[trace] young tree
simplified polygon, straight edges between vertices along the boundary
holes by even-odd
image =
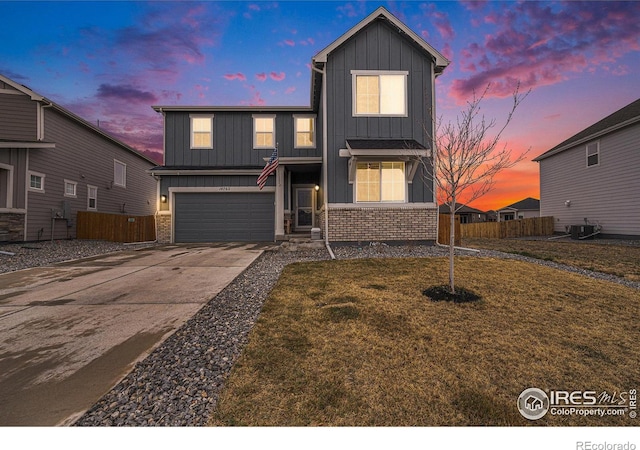
[[[494,187],[496,176],[499,172],[522,161],[530,149],[517,156],[512,155],[512,150],[505,145],[499,146],[503,132],[511,121],[515,111],[530,91],[523,94],[519,94],[519,86],[515,89],[511,108],[502,126],[498,128],[496,119],[487,120],[481,113],[481,103],[491,88],[489,84],[478,98],[474,93],[472,100],[468,101],[466,107],[457,117],[455,122],[448,122],[432,117],[433,135],[425,126],[425,132],[434,144],[432,166],[423,160],[422,165],[425,178],[434,178],[439,200],[449,206],[450,214],[449,265],[449,285],[451,294],[456,294],[455,288],[454,265],[455,214],[463,205],[460,200],[469,203],[483,196]]]

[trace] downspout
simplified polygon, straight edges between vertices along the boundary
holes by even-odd
[[[327,105],[326,80],[326,69],[319,69],[312,63],[312,69],[322,75],[322,115],[323,129],[322,133],[323,139],[323,152],[322,159],[323,163],[322,172],[323,193],[324,225],[324,230],[325,246],[332,260],[336,258],[330,246],[329,239],[328,212],[328,140]]]

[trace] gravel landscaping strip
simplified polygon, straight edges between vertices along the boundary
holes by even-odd
[[[45,266],[55,263],[88,257],[107,253],[144,247],[154,245],[153,243],[126,244],[105,241],[89,240],[57,240],[53,241],[43,241],[27,243],[10,243],[0,244],[0,273],[5,273],[35,267]]]
[[[249,332],[257,319],[265,299],[277,281],[282,270],[289,263],[303,261],[326,260],[329,256],[326,250],[301,249],[294,252],[275,249],[265,252],[227,287],[129,373],[125,378],[77,421],[74,426],[205,426],[228,374],[247,341]],[[378,245],[332,247],[337,259],[392,257],[426,257],[447,256],[448,248],[436,246],[392,246]],[[617,277],[517,255],[487,250],[475,251],[457,250],[456,255],[517,259],[619,283],[640,290],[640,283],[627,282]]]
[[[296,251],[287,251],[283,248],[275,247],[266,251],[240,275],[187,322],[142,361],[119,383],[75,422],[74,426],[202,426],[206,425],[224,382],[247,340],[249,332],[257,319],[265,299],[277,281],[283,268],[288,264],[301,261],[328,260],[329,256],[327,250],[300,248]],[[13,257],[0,253],[0,273],[150,245],[144,244],[131,245],[99,241],[44,241],[36,243],[0,245],[0,251],[15,253]],[[443,257],[448,255],[448,248],[440,246],[414,245],[396,246],[380,244],[357,246],[333,246],[333,251],[337,259],[400,257]],[[456,249],[456,255],[515,259],[617,283],[640,290],[640,283],[627,281],[618,277],[519,255],[489,250],[472,251]]]

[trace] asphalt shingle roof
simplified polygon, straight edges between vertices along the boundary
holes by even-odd
[[[576,143],[593,135],[596,135],[612,127],[622,124],[635,118],[640,118],[640,98],[585,129],[550,149],[534,159],[534,161],[538,161],[554,154],[556,151],[565,147],[570,148],[572,143]]]

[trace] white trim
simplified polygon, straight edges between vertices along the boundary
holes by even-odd
[[[232,193],[276,193],[276,186],[264,187],[261,191],[256,185],[255,187],[249,186],[235,186],[233,187],[222,186],[218,187],[169,187],[168,190],[169,211],[159,211],[158,214],[171,216],[170,235],[170,243],[175,243],[175,194],[180,193],[215,193],[219,194]]]
[[[45,180],[46,176],[45,174],[29,170],[28,172],[27,170],[27,177],[26,181],[28,190],[32,192],[45,193]],[[31,186],[31,176],[41,177],[41,186],[40,188],[36,188]]]
[[[13,214],[11,213],[20,214],[27,214],[27,210],[25,209],[19,208],[21,209],[15,208],[0,208],[0,213],[8,213]]]
[[[360,157],[374,157],[378,158],[391,157],[428,157],[432,155],[429,149],[355,149],[339,149],[339,157],[351,157],[355,156]]]
[[[433,202],[415,203],[376,203],[372,202],[370,203],[328,203],[327,205],[329,209],[437,209],[437,204]]]
[[[0,74],[0,81],[1,81],[19,91],[29,96],[32,99],[30,100],[43,101],[44,97],[40,95],[20,84],[15,82],[12,80]]]
[[[182,193],[270,193],[275,193],[275,186],[265,186],[261,191],[258,186],[219,186],[217,187],[172,187],[168,188],[169,194]]]
[[[29,148],[37,149],[52,149],[56,148],[56,143],[32,142],[0,142],[0,148],[31,149]]]
[[[213,125],[214,114],[189,114],[190,124],[189,132],[190,136],[190,149],[197,150],[203,149],[208,150],[213,149]],[[210,125],[211,129],[210,134],[210,138],[211,144],[208,146],[194,146],[194,139],[193,120],[196,119],[210,119]]]
[[[116,159],[114,159],[114,171],[113,175],[114,181],[114,186],[123,187],[121,188],[126,188],[127,184],[127,164],[123,162]],[[124,181],[122,184],[117,182],[116,177],[116,168],[119,163],[123,168]]]
[[[317,147],[316,135],[316,131],[317,115],[313,114],[293,114],[294,129],[294,133],[293,137],[294,145],[294,149],[312,149]],[[297,145],[298,124],[297,121],[299,119],[312,119],[312,144],[308,146],[306,145],[301,146]]]
[[[598,139],[597,141],[589,142],[589,143],[585,145],[586,165],[587,168],[595,167],[600,165],[600,142]],[[597,156],[597,163],[589,165],[589,157],[594,155]],[[596,146],[595,152],[590,153],[589,151],[589,147],[594,145]]]
[[[253,138],[253,149],[272,149],[276,147],[276,114],[252,114],[253,128],[252,132]],[[256,132],[257,134],[256,125],[256,119],[272,119],[273,123],[273,128],[272,132],[273,136],[273,141],[272,145],[265,146],[261,146],[257,145]]]
[[[356,160],[350,160],[349,170],[350,172],[349,176],[351,179],[351,172],[353,169],[353,182],[349,180],[352,185],[354,203],[358,205],[381,204],[385,205],[388,204],[404,204],[408,202],[408,192],[407,165],[405,161],[395,160],[397,161],[381,160],[370,161]],[[357,162],[364,163],[372,163],[379,164],[380,181],[379,183],[380,197],[382,197],[382,164],[387,163],[403,163],[404,181],[404,200],[395,200],[375,202],[357,201]]]
[[[201,170],[199,169],[189,169],[185,170],[146,170],[155,176],[161,176],[192,175],[258,175],[261,173],[261,169],[250,169],[246,170],[230,169],[212,169],[214,170],[206,169]]]
[[[279,165],[284,165],[291,164],[295,165],[304,164],[322,164],[322,157],[279,157]],[[265,159],[268,160],[268,158]]]
[[[0,163],[0,169],[7,170],[8,174],[6,194],[6,209],[11,209],[13,206],[14,177],[14,166],[6,164]],[[26,185],[29,186],[29,184]]]
[[[63,182],[63,195],[64,197],[73,198],[77,198],[77,189],[78,183],[72,180],[64,179]],[[66,191],[67,184],[72,184],[74,187],[74,194],[68,194]]]
[[[408,117],[408,79],[409,71],[395,71],[373,70],[352,70],[350,71],[352,78],[352,117]],[[379,78],[386,75],[404,75],[404,113],[357,113],[357,97],[356,80],[358,76],[376,76]],[[379,81],[378,86],[379,90],[378,94],[381,98],[381,84]],[[382,107],[381,102],[379,102],[379,107]]]
[[[93,185],[87,185],[87,201],[86,205],[88,211],[97,211],[97,203],[98,191],[98,187]],[[91,198],[95,199],[95,205],[94,207],[90,207],[90,200]],[[95,189],[95,197],[91,197],[90,195],[90,191],[91,189]]]
[[[6,89],[2,88],[1,90],[0,88],[0,94],[15,95],[24,95],[24,93],[16,90],[10,89]]]

